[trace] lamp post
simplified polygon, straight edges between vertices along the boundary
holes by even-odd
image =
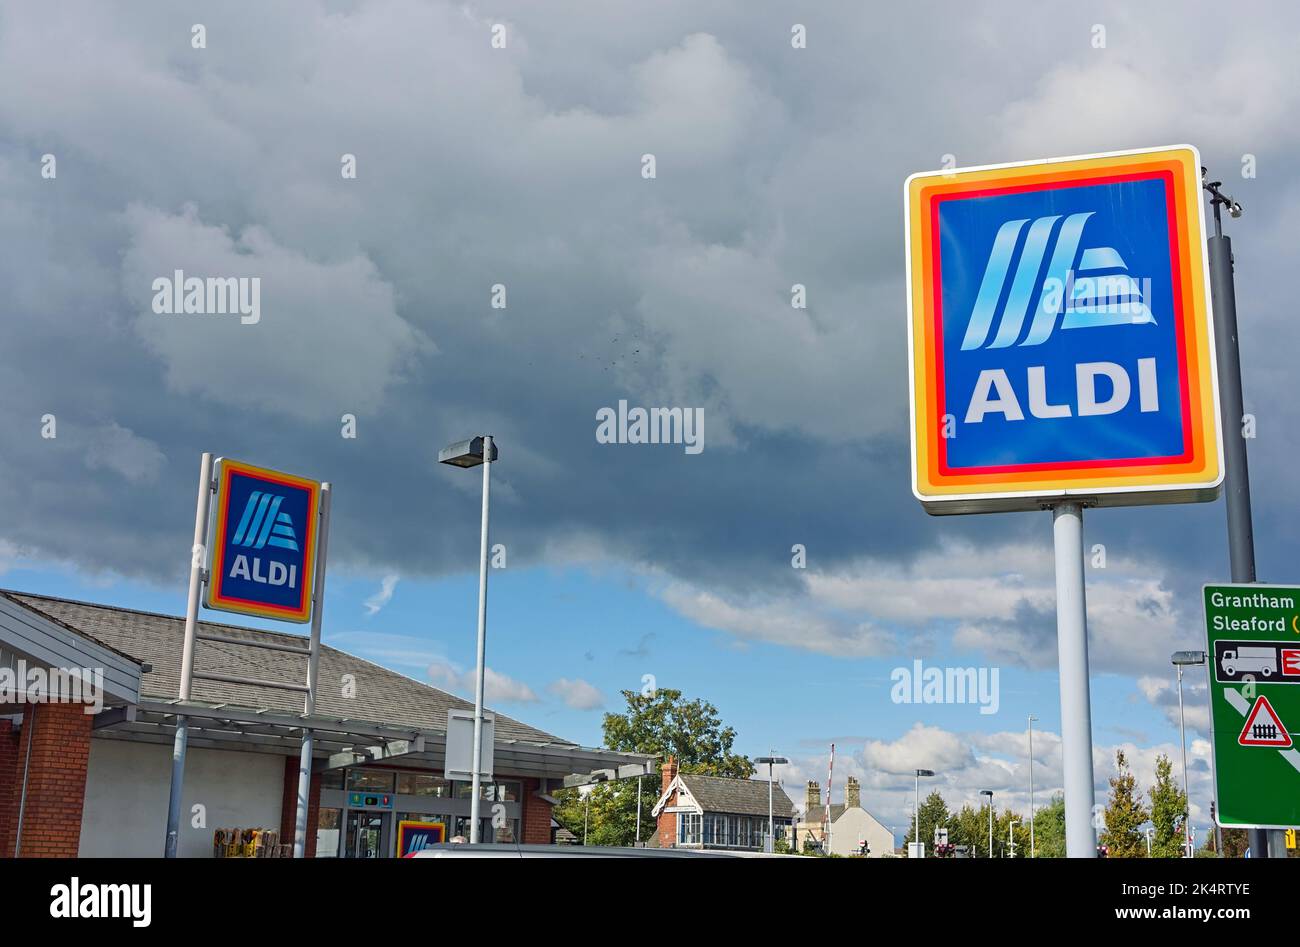
[[[633,847],[640,847],[641,809],[641,803],[642,776],[637,776],[637,795],[636,800],[637,804],[636,821],[636,826]]]
[[[919,824],[919,780],[922,776],[927,777],[932,777],[935,775],[933,771],[919,768],[915,770],[915,821],[914,844],[918,846],[923,844],[920,839]]]
[[[1191,846],[1187,839],[1187,830],[1190,823],[1190,799],[1188,787],[1188,776],[1186,750],[1184,708],[1182,683],[1184,667],[1207,664],[1207,653],[1202,651],[1177,651],[1170,658],[1177,671],[1180,719],[1180,736],[1185,803],[1185,817],[1182,829],[1183,838],[1184,857],[1191,857]]]
[[[1033,732],[1032,723],[1038,719],[1035,714],[1029,714],[1028,719],[1029,757],[1029,772],[1030,794],[1029,800],[1030,816],[1031,859],[1035,857],[1034,812],[1033,754],[1033,745],[1032,740]]]
[[[993,858],[993,791],[989,790],[982,790],[979,795],[988,796],[989,816],[988,853],[988,857]]]
[[[789,759],[782,757],[770,755],[765,757],[759,757],[754,762],[758,764],[767,764],[769,768],[769,830],[766,848],[768,853],[774,853],[774,824],[773,801],[773,766],[780,764],[789,764]]]
[[[439,463],[466,468],[483,466],[481,529],[481,549],[480,556],[474,729],[473,734],[470,844],[477,844],[480,840],[481,752],[485,671],[486,604],[487,590],[490,464],[497,459],[498,452],[492,437],[484,435],[450,445],[439,452]]]

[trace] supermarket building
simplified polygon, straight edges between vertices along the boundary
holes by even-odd
[[[0,857],[159,857],[164,849],[175,720],[182,713],[189,727],[179,844],[181,857],[211,857],[216,828],[259,828],[279,832],[282,841],[292,842],[297,805],[299,751],[304,727],[316,734],[306,842],[307,857],[391,857],[397,854],[398,825],[406,821],[442,824],[448,837],[469,836],[470,783],[444,779],[447,711],[473,709],[468,701],[323,644],[315,714],[304,716],[301,693],[245,683],[195,680],[190,700],[178,701],[184,622],[183,618],[0,589],[0,682],[19,682],[19,693],[0,688]],[[494,780],[483,787],[481,838],[488,841],[550,844],[552,795],[569,775],[657,773],[654,757],[583,747],[499,714],[495,715]],[[304,659],[282,647],[306,644],[304,637],[200,621],[196,661],[214,675],[267,682],[301,679]],[[95,703],[47,701],[30,682],[53,679],[71,669],[94,669]]]

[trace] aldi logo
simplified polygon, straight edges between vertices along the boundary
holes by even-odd
[[[206,604],[210,608],[295,622],[310,621],[317,521],[320,496],[320,483],[222,458],[216,463],[218,488]]]
[[[914,175],[906,183],[914,492],[931,513],[1038,508],[1039,501],[1071,495],[1095,498],[1099,505],[1214,499],[1222,470],[1197,152],[1188,146],[1168,149]]]

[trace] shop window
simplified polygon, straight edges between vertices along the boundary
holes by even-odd
[[[480,787],[480,797],[482,801],[518,802],[520,794],[520,783],[516,781],[504,781],[495,783],[483,782]],[[454,785],[454,794],[456,799],[470,799],[472,795],[472,783],[467,781],[456,781]]]
[[[319,811],[316,841],[315,858],[337,858],[339,854],[340,835],[342,818],[342,810],[335,808],[323,808]]]
[[[348,769],[347,774],[347,788],[351,790],[361,790],[394,793],[395,775],[392,771],[369,769]]]
[[[451,794],[451,783],[443,778],[427,773],[403,772],[397,774],[396,793],[402,795],[410,795],[437,798],[449,798]]]

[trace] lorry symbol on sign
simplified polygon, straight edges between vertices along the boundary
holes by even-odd
[[[1232,677],[1239,672],[1259,673],[1267,678],[1277,671],[1277,654],[1274,646],[1262,647],[1239,646],[1235,649],[1223,650],[1221,661],[1222,669],[1227,676]]]

